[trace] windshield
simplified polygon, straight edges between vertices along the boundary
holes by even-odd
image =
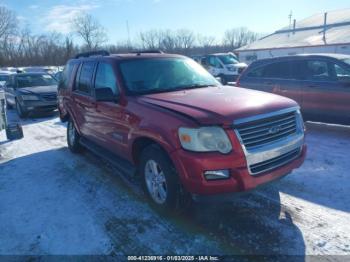
[[[8,75],[0,75],[0,82],[4,82],[8,81],[9,77]]]
[[[34,74],[32,75],[19,75],[16,77],[17,81],[17,86],[18,88],[29,87],[44,86],[48,86],[57,84],[56,80],[54,78],[47,74]]]
[[[222,63],[226,65],[231,64],[236,64],[240,62],[232,55],[218,55],[218,57],[222,62]]]
[[[349,65],[350,65],[350,58],[345,58],[347,59],[343,59],[341,60]]]
[[[121,71],[123,76],[128,93],[132,95],[166,92],[195,88],[220,85],[218,81],[213,77],[200,65],[191,59],[181,58],[159,58],[155,59],[147,59],[127,61],[120,64]]]

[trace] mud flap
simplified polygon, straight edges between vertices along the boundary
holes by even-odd
[[[23,130],[21,125],[19,124],[21,123],[10,123],[12,124],[8,124],[6,128],[6,135],[8,140],[13,140],[22,139],[23,137]]]

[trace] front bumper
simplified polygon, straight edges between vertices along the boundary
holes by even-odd
[[[29,111],[51,111],[57,109],[57,101],[40,101],[42,100],[34,101],[23,101],[22,99],[21,103],[22,109],[28,112]]]
[[[291,172],[292,170],[301,166],[304,161],[306,155],[307,149],[306,145],[302,145],[300,153],[298,156],[286,164],[269,171],[256,175],[252,175],[249,170],[246,157],[238,139],[235,135],[230,134],[230,138],[234,149],[236,149],[228,155],[224,155],[217,153],[196,153],[190,152],[180,149],[171,154],[171,158],[179,174],[182,183],[187,191],[193,194],[204,195],[222,194],[225,193],[249,191],[259,186],[284,176]],[[214,170],[221,170],[223,169],[228,169],[230,173],[230,178],[223,180],[213,180],[209,181],[205,179],[204,174],[205,171]]]
[[[235,82],[238,78],[239,74],[234,74],[236,75],[230,74],[225,74],[224,76],[227,82]]]

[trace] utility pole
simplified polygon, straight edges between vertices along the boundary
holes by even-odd
[[[289,29],[288,38],[290,36],[290,32],[292,24],[292,20],[293,14],[291,9],[289,16],[288,14],[289,22]]]
[[[127,37],[127,42],[128,50],[130,51],[131,46],[130,37],[130,32],[128,20],[126,22],[127,35],[128,39]]]

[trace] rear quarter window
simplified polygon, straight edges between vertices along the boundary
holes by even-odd
[[[73,63],[68,63],[65,67],[59,79],[59,88],[65,89],[68,88],[74,67],[75,64]]]

